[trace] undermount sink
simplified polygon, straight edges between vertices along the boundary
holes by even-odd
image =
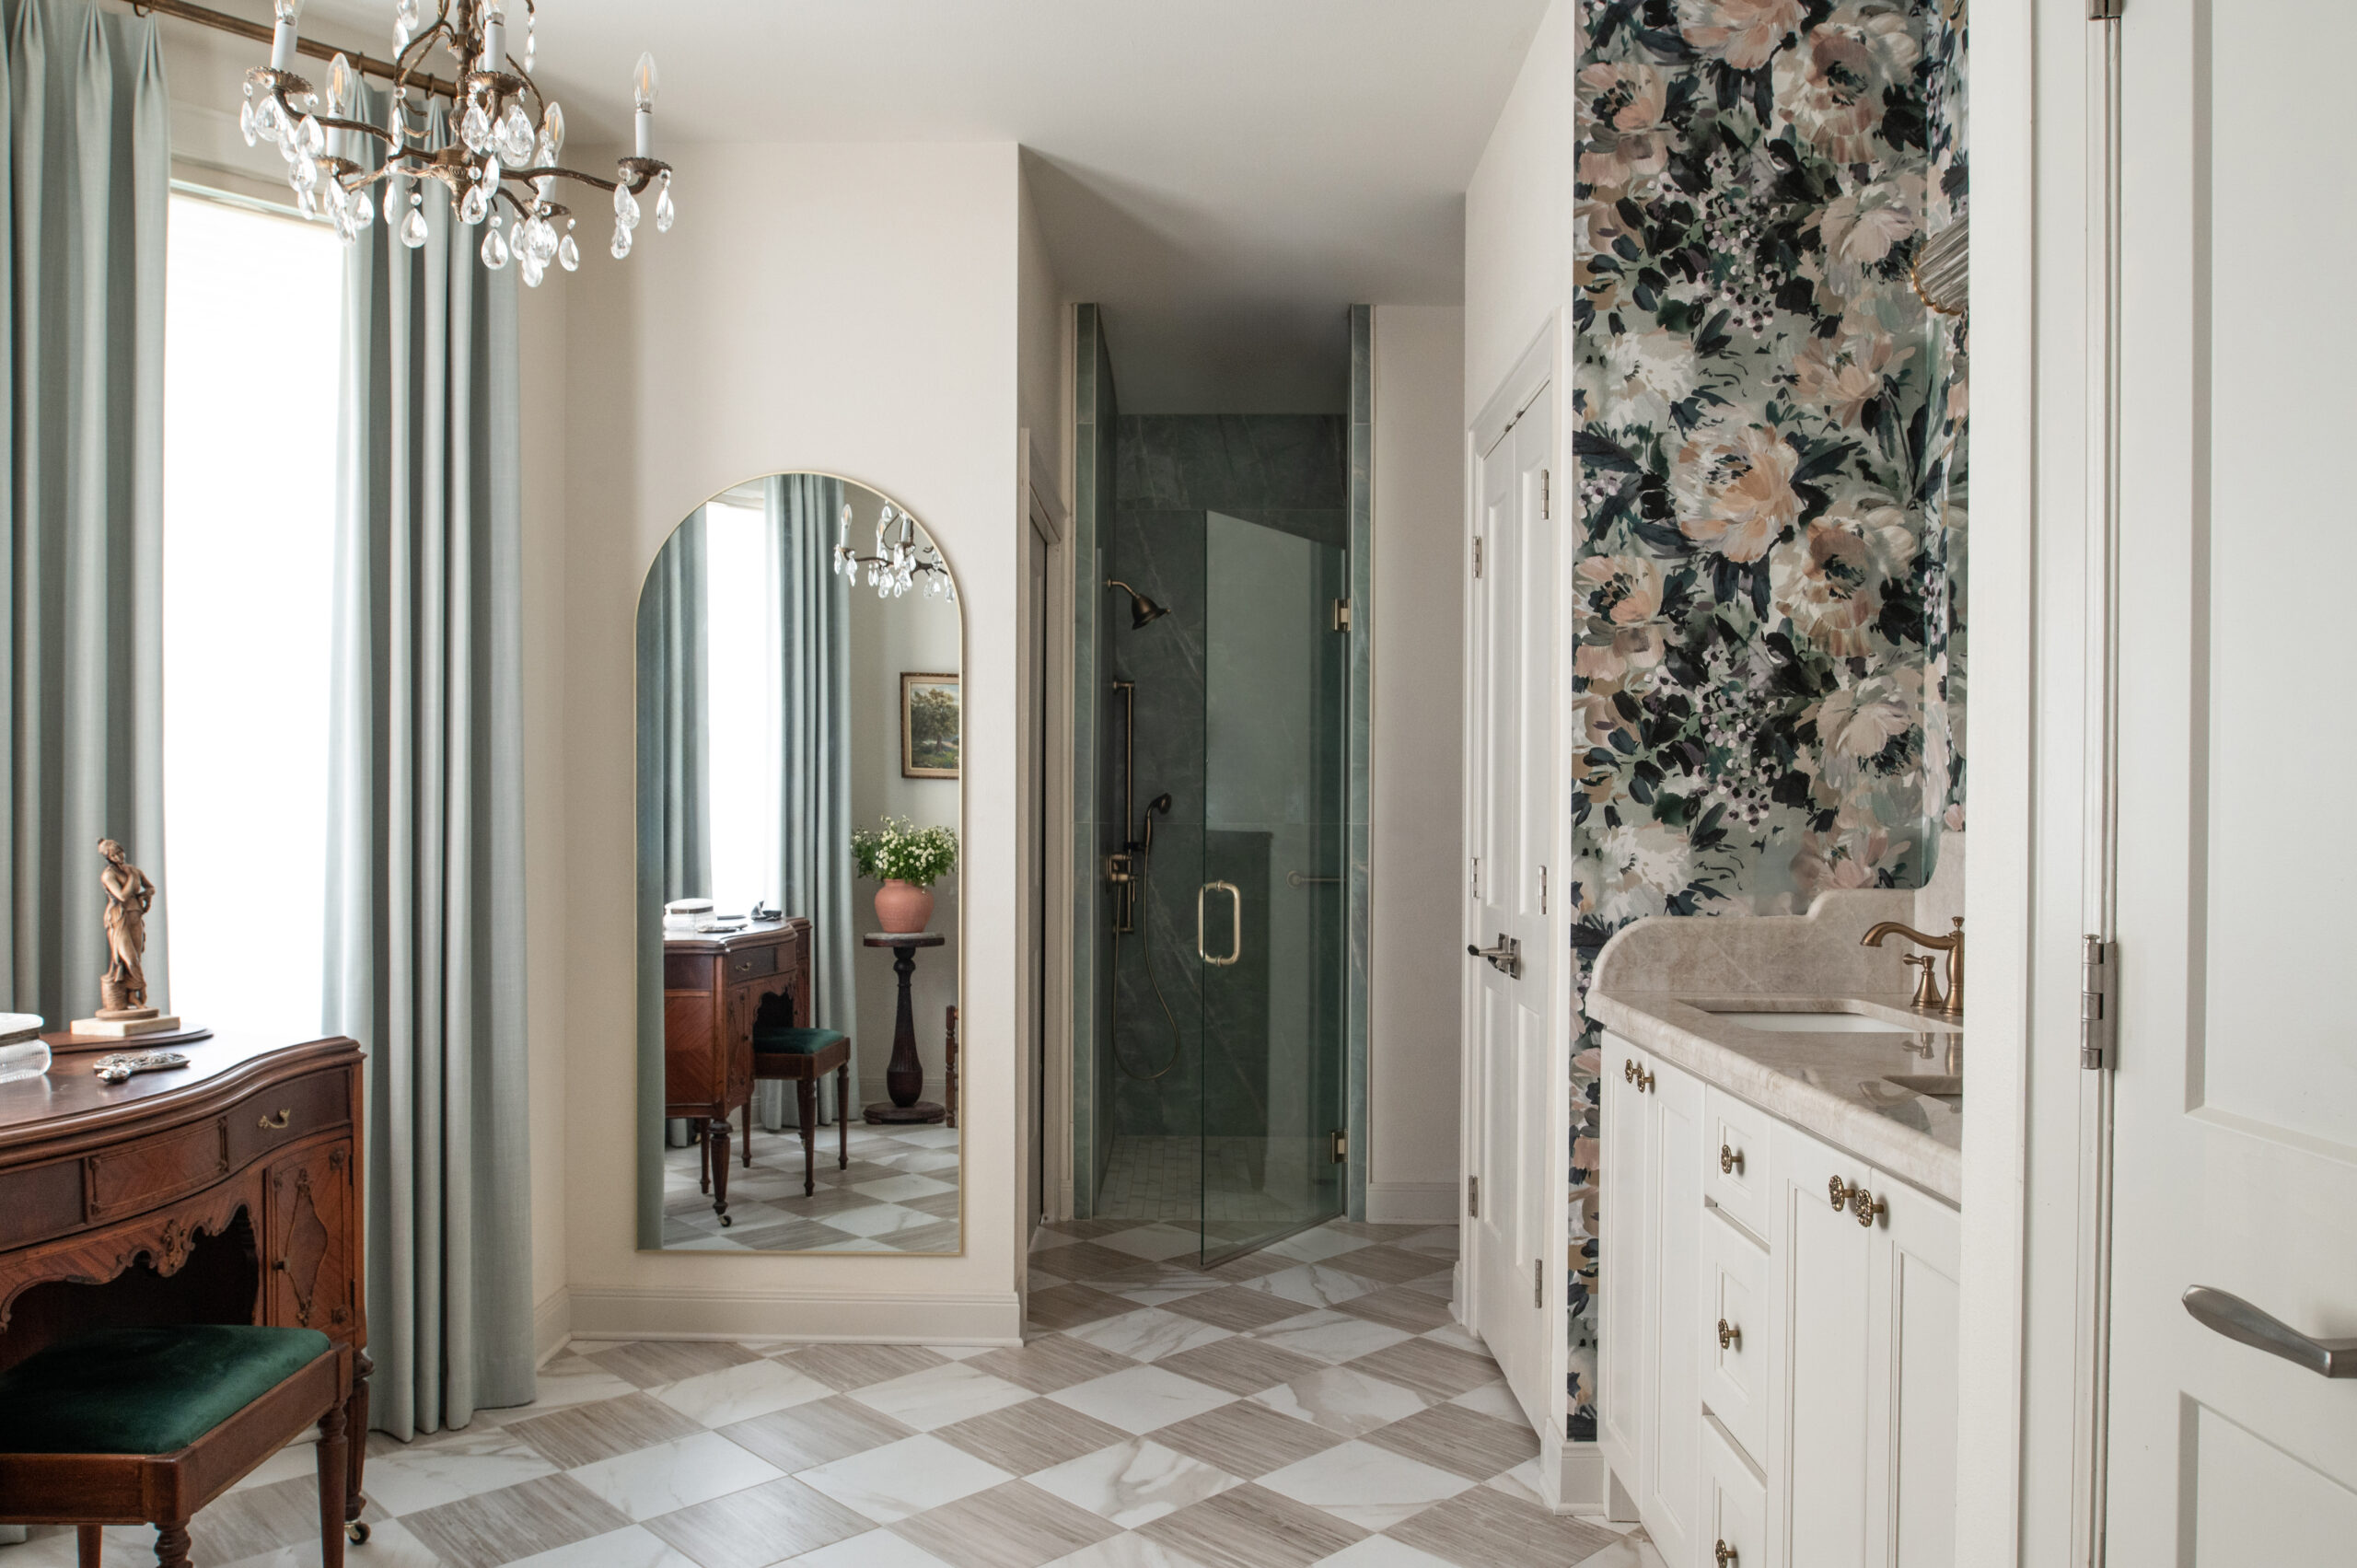
[[[1960,1099],[1963,1094],[1963,1077],[1959,1074],[1886,1074],[1883,1081],[1910,1091],[1936,1098]]]
[[[1833,1032],[1908,1035],[1921,1031],[1906,1025],[1849,1012],[1791,1012],[1702,1009],[1713,1016],[1742,1028],[1770,1032]]]

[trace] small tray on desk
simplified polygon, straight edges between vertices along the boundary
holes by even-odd
[[[214,1032],[209,1027],[199,1026],[166,1031],[120,1037],[105,1036],[78,1036],[66,1032],[44,1033],[40,1037],[50,1048],[53,1057],[70,1054],[128,1051],[169,1048],[211,1039]]]

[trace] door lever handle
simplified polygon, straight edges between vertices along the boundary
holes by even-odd
[[[1485,949],[1469,943],[1467,955],[1485,959],[1496,970],[1511,978],[1519,978],[1521,967],[1519,955],[1520,944],[1518,940],[1501,932],[1494,947]]]
[[[2281,1357],[2327,1378],[2357,1378],[2357,1338],[2321,1340],[2305,1335],[2247,1301],[2221,1290],[2197,1285],[2189,1288],[2181,1298],[2188,1313],[2202,1325],[2228,1338]]]

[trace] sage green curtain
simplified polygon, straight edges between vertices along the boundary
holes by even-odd
[[[0,568],[8,628],[0,641],[0,685],[8,705],[0,754],[0,1000],[59,1024],[95,1011],[107,958],[97,841],[115,837],[164,891],[146,922],[150,1004],[168,1004],[162,783],[162,357],[169,153],[165,75],[155,20],[102,11],[88,0],[5,0],[0,8],[6,61],[0,82],[0,331],[8,356],[0,383],[0,432],[8,480],[0,493]]]
[[[807,915],[813,923],[811,1017],[818,1026],[845,1031],[859,1049],[853,967],[858,935],[853,926],[853,871],[850,852],[849,585],[831,570],[831,552],[843,496],[842,482],[819,474],[772,475],[764,482],[764,511],[773,540],[775,601],[779,605],[781,716],[776,772],[780,784],[781,906],[786,913]],[[784,1124],[794,1101],[783,1084],[764,1084],[756,1111],[769,1126]],[[831,1078],[820,1086],[821,1120],[850,1109],[834,1105]]]
[[[637,628],[638,807],[640,826],[642,1002],[652,999],[652,1014],[642,1008],[642,1049],[662,1058],[661,982],[662,906],[673,899],[711,896],[709,795],[709,682],[706,622],[705,513],[700,506],[666,541],[642,589]],[[663,1138],[668,1146],[686,1147],[691,1126],[686,1118],[667,1121]]]
[[[375,1425],[401,1438],[468,1423],[477,1409],[526,1403],[534,1397],[527,1110],[520,664],[520,429],[515,273],[488,273],[475,259],[480,232],[457,222],[445,189],[428,181],[424,208],[431,238],[412,251],[378,221],[346,260],[332,680],[326,1024],[366,1048],[367,1267]],[[364,90],[358,114],[381,121],[385,103]],[[429,134],[448,135],[438,110]]]

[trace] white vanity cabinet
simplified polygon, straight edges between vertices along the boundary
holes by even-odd
[[[1606,1037],[1600,1440],[1607,1460],[1671,1568],[1949,1568],[1954,1562],[1961,1216],[1953,1206],[1609,1034]]]

